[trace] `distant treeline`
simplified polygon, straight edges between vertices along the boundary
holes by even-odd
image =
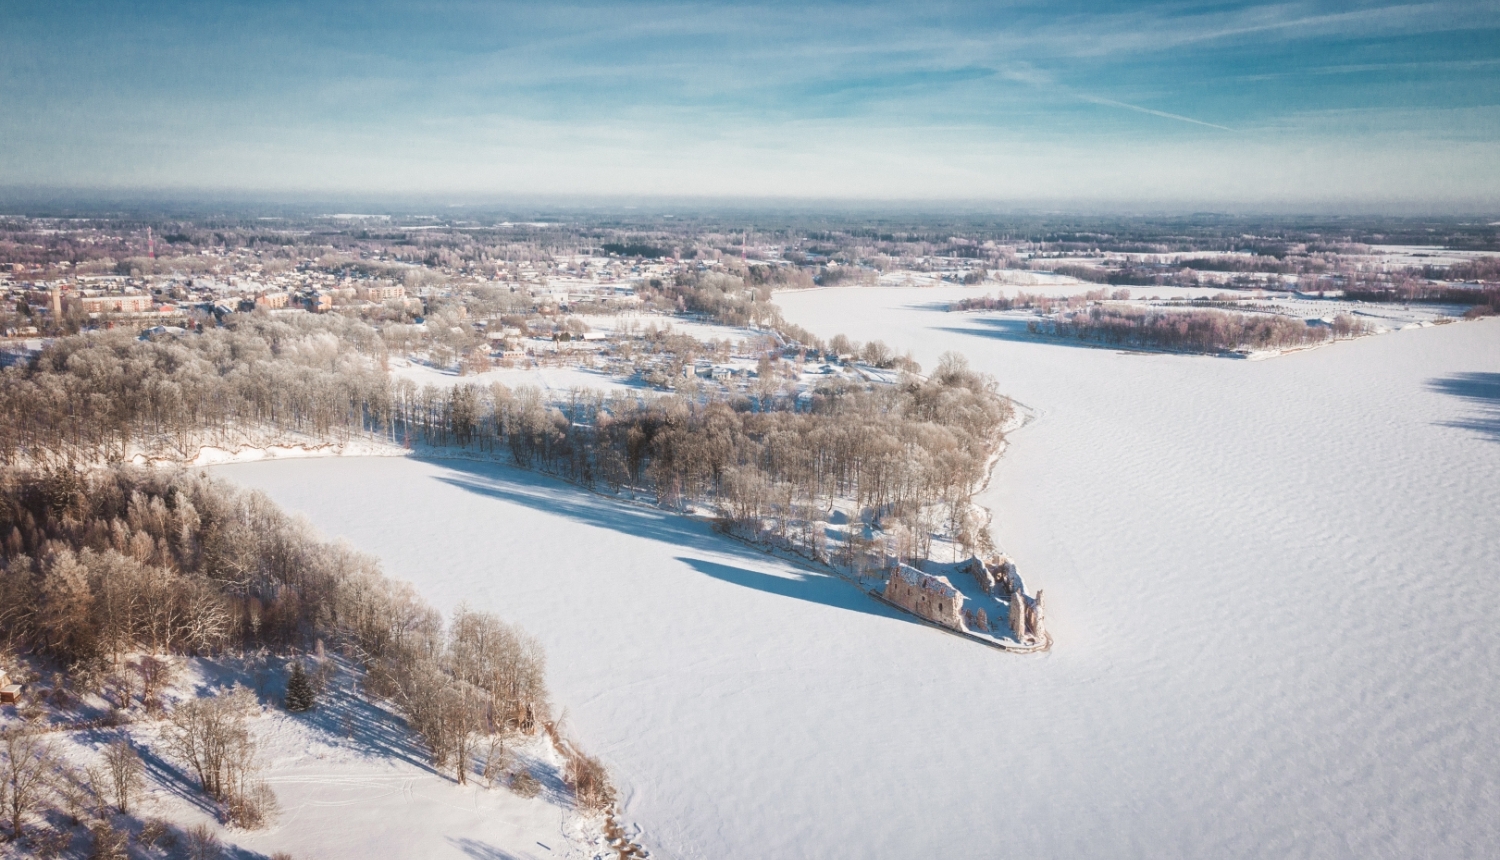
[[[542,650],[534,639],[488,614],[459,609],[449,624],[407,584],[386,578],[372,558],[318,539],[304,521],[287,517],[264,494],[241,490],[195,474],[118,466],[87,471],[0,469],[0,637],[6,647],[50,661],[76,692],[96,692],[124,655],[135,652],[204,655],[255,650],[311,650],[322,641],[352,657],[368,671],[370,690],[393,701],[427,743],[434,761],[464,783],[480,738],[540,727],[549,717]],[[589,781],[579,796],[584,805],[606,803],[608,791],[596,762],[576,752],[569,770]]]
[[[1313,258],[1302,258],[1294,263],[1268,256],[1247,258],[1201,258],[1174,262],[1166,267],[1155,265],[1125,265],[1117,267],[1102,267],[1072,263],[1050,266],[1034,260],[1028,268],[1047,271],[1086,282],[1119,286],[1170,286],[1191,287],[1204,285],[1204,280],[1198,277],[1198,272],[1218,272],[1245,276],[1262,273],[1320,273],[1328,270],[1329,264]],[[1232,279],[1230,283],[1244,283],[1248,286],[1264,286],[1260,282],[1244,277]]]
[[[1500,314],[1500,286],[1487,286],[1479,289],[1454,287],[1410,280],[1393,284],[1366,285],[1356,284],[1345,290],[1344,294],[1347,299],[1370,302],[1399,303],[1421,302],[1469,306],[1464,316],[1471,318]]]
[[[604,253],[627,257],[658,258],[670,256],[670,252],[666,249],[639,242],[631,242],[627,243],[605,243],[601,246]]]
[[[1048,267],[1055,274],[1075,278],[1080,281],[1103,284],[1139,286],[1162,283],[1162,272],[1143,272],[1130,269],[1110,269],[1078,264],[1064,264]]]
[[[1132,293],[1127,289],[1111,291],[1101,289],[1074,296],[1053,296],[1020,292],[1013,296],[1000,295],[963,298],[950,304],[947,310],[956,312],[982,310],[986,311],[1037,310],[1043,313],[1050,313],[1059,308],[1080,308],[1091,302],[1109,299],[1128,300]]]
[[[1328,325],[1310,325],[1303,320],[1273,315],[1231,313],[1213,310],[1170,311],[1124,307],[1095,306],[1086,310],[1028,322],[1028,330],[1035,334],[1084,340],[1109,345],[1213,353],[1244,349],[1263,350],[1302,347],[1360,335],[1368,331],[1367,324],[1351,316],[1341,314]]]
[[[1431,278],[1458,281],[1487,282],[1500,282],[1500,257],[1487,256],[1473,259],[1445,267],[1425,267],[1424,274]]]

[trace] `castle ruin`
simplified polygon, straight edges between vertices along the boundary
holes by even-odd
[[[997,598],[1006,616],[1003,621],[998,615],[992,620],[988,612],[976,602],[965,608],[966,597],[944,577],[926,573],[901,563],[890,576],[881,595],[886,601],[924,619],[961,633],[992,634],[999,638],[1008,626],[1011,640],[1030,651],[1035,646],[1045,648],[1051,643],[1045,628],[1046,613],[1044,592],[1039,590],[1034,597],[1027,595],[1014,563],[1001,555],[985,560],[975,557],[955,569],[972,576],[984,593]]]
[[[886,600],[923,618],[958,631],[965,631],[962,615],[963,595],[943,578],[927,574],[903,564],[891,575],[885,587],[884,596]]]
[[[1009,609],[1009,619],[1013,638],[1016,642],[1026,645],[1041,643],[1047,641],[1047,634],[1045,628],[1045,601],[1044,590],[1039,590],[1035,598],[1030,598],[1018,591],[1011,594]]]
[[[988,561],[982,560],[977,556],[973,556],[962,569],[971,574],[984,593],[996,595],[1003,598],[1009,598],[1015,591],[1022,590],[1014,563],[1004,556],[992,556]]]

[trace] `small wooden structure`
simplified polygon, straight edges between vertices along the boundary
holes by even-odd
[[[22,685],[11,682],[7,673],[0,671],[0,704],[18,704],[22,690]]]

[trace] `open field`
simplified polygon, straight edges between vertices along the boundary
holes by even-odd
[[[501,467],[449,461],[346,458],[222,466],[220,474],[262,489],[330,534],[348,537],[444,609],[464,600],[523,624],[547,645],[556,700],[623,783],[624,817],[643,827],[642,842],[664,857],[1317,856],[1383,857],[1483,855],[1500,837],[1500,584],[1492,574],[1500,548],[1500,324],[1492,320],[1391,333],[1263,363],[1133,354],[1006,336],[976,315],[947,314],[933,306],[972,288],[815,290],[779,297],[789,319],[820,334],[882,339],[931,368],[940,352],[957,348],[1041,418],[1016,434],[983,501],[995,510],[997,542],[1017,559],[1030,587],[1046,588],[1056,649],[1044,658],[1004,655],[914,623],[838,581],[799,570],[716,536],[701,524],[585,494],[563,484]]]

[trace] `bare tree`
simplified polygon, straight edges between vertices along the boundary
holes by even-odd
[[[162,710],[160,692],[170,684],[175,673],[175,666],[168,659],[148,655],[142,658],[136,666],[142,680],[142,701],[148,713],[154,714]]]
[[[205,823],[201,823],[187,831],[185,835],[185,844],[187,856],[192,860],[217,860],[222,857],[223,851],[219,838],[211,826]]]
[[[443,712],[443,720],[446,725],[457,783],[461,785],[467,784],[469,771],[474,755],[478,733],[484,728],[484,694],[471,685],[457,681],[450,681],[442,691],[439,705]]]
[[[144,782],[144,767],[139,755],[129,741],[123,737],[118,737],[107,746],[104,755],[108,776],[109,786],[113,794],[115,805],[121,814],[128,814],[132,800],[140,791]]]
[[[89,860],[128,860],[128,834],[124,831],[117,829],[108,821],[99,821],[90,830],[92,842],[89,853]]]
[[[4,778],[3,790],[6,810],[10,820],[11,838],[17,839],[21,837],[25,817],[39,806],[45,793],[56,756],[52,742],[32,726],[6,732],[0,744],[0,772]]]
[[[254,697],[247,689],[237,686],[215,695],[186,701],[177,706],[170,715],[171,728],[166,738],[170,751],[193,769],[205,793],[222,802],[228,801],[247,775],[255,769],[254,744],[246,725],[247,715],[257,706]]]
[[[580,808],[589,812],[602,812],[614,804],[616,792],[602,763],[569,745],[565,752],[566,757],[565,780],[574,793],[575,799]]]
[[[103,784],[96,769],[87,767],[80,769],[61,762],[56,764],[50,778],[51,790],[60,802],[69,825],[77,825],[100,806],[100,798],[96,789]]]

